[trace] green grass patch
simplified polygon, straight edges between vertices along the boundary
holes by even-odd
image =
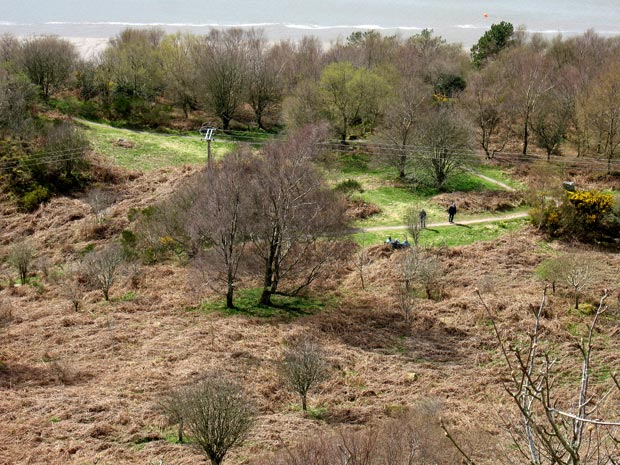
[[[522,190],[526,187],[522,182],[514,179],[505,171],[495,166],[483,165],[479,165],[474,168],[474,171],[481,174],[501,182],[517,190]]]
[[[216,312],[224,316],[235,316],[239,315],[263,318],[271,318],[276,317],[288,319],[288,318],[309,315],[317,313],[323,310],[329,302],[304,296],[284,296],[276,295],[272,296],[272,300],[273,306],[263,306],[258,303],[262,292],[262,288],[252,288],[250,289],[241,289],[236,292],[234,298],[235,309],[230,309],[226,307],[225,298],[212,301],[204,302],[197,310],[208,313]]]
[[[444,191],[449,192],[474,192],[488,190],[497,190],[501,191],[504,190],[501,186],[486,180],[467,172],[461,172],[449,178],[445,185]]]
[[[419,187],[415,189],[406,185],[394,185],[395,175],[390,178],[373,175],[370,171],[362,176],[352,178],[345,176],[341,177],[341,182],[352,179],[360,183],[364,192],[352,194],[352,198],[358,198],[375,205],[381,209],[380,213],[364,220],[357,222],[356,226],[362,227],[381,226],[394,226],[404,224],[405,211],[411,206],[415,205],[426,210],[428,223],[443,222],[447,220],[447,214],[444,207],[430,202],[431,198],[440,193],[436,189],[428,187]],[[447,191],[457,191],[464,192],[494,190],[503,190],[500,186],[496,185],[469,173],[462,173],[453,177],[447,186]],[[482,217],[480,215],[464,216],[459,214],[458,219]]]
[[[321,405],[313,407],[307,405],[306,415],[308,419],[319,420],[324,420],[326,415],[328,411],[327,407]],[[290,411],[302,412],[302,408],[301,404],[294,404],[290,403],[288,407]]]
[[[169,430],[164,432],[164,440],[169,443],[172,444],[186,444],[190,442],[186,435],[183,436],[183,441],[179,441],[178,435],[178,431],[179,430],[175,429],[173,430]]]
[[[354,194],[351,198],[358,198],[372,204],[376,205],[381,209],[380,213],[357,223],[358,226],[364,227],[384,225],[400,225],[404,223],[404,218],[407,208],[414,204],[419,204],[424,206],[427,210],[429,217],[433,214],[437,213],[438,208],[433,209],[428,205],[426,197],[416,193],[406,188],[398,187],[383,186],[378,188],[367,190],[361,193]]]
[[[398,171],[393,167],[383,164],[375,162],[370,154],[353,152],[347,153],[339,153],[328,155],[327,160],[324,166],[327,171],[327,178],[332,182],[336,184],[349,178],[353,178],[363,184],[374,184],[378,182],[382,183],[388,181],[392,181],[396,179],[398,175]]]
[[[511,220],[504,220],[496,222],[483,223],[468,225],[454,225],[431,228],[426,229],[421,232],[420,241],[420,245],[425,247],[448,246],[458,246],[471,244],[476,242],[493,240],[505,234],[518,230],[529,223],[528,218],[520,218]],[[351,239],[360,244],[367,246],[380,244],[384,243],[387,237],[397,238],[402,242],[406,237],[406,229],[398,230],[385,230],[355,233],[351,235]]]
[[[135,301],[139,297],[137,293],[133,291],[129,291],[117,299],[118,301],[123,302],[130,302]]]
[[[186,136],[182,135],[169,135],[135,131],[107,126],[83,121],[82,125],[86,128],[85,133],[96,152],[108,157],[117,164],[125,168],[146,171],[168,166],[177,166],[187,164],[205,164],[207,157],[207,146],[199,134]],[[235,142],[221,141],[212,142],[212,154],[215,159],[220,158],[233,149]],[[118,139],[122,139],[125,146],[120,145]]]

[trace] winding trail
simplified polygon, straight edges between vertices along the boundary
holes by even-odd
[[[520,212],[518,213],[513,213],[505,215],[500,215],[489,217],[458,221],[452,224],[448,222],[428,223],[426,226],[427,229],[433,227],[440,227],[454,225],[454,226],[486,223],[523,218],[530,216],[527,212]],[[394,231],[407,229],[406,225],[399,225],[395,226],[376,226],[365,228],[352,228],[353,233],[360,232]]]
[[[530,216],[525,212],[521,212],[502,215],[498,215],[487,217],[460,221],[453,223],[445,222],[427,223],[426,228],[439,227],[443,227],[452,225],[457,226],[465,226],[473,224],[477,224],[524,218]],[[364,228],[361,227],[351,228],[351,233],[361,233],[383,231],[398,231],[407,229],[407,225],[397,225],[395,226],[376,226]],[[143,131],[125,128],[118,128],[105,124],[86,120],[79,118],[75,118],[76,121],[85,125],[91,125],[106,128],[125,130],[130,133],[143,134],[153,134],[148,131]],[[490,183],[500,186],[507,191],[514,192],[516,189],[496,179],[487,176],[470,169],[465,169],[471,174],[485,180]],[[176,136],[192,138],[195,136],[183,135]],[[174,134],[157,134],[159,135],[172,135]]]
[[[485,180],[493,184],[497,185],[501,187],[507,191],[514,192],[516,191],[516,189],[500,181],[482,174],[475,171],[471,169],[466,169],[464,170],[475,176]]]

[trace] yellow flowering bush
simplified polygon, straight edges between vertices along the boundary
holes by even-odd
[[[562,202],[552,199],[543,201],[542,205],[532,210],[531,215],[532,223],[552,237],[558,237],[570,239],[577,239],[588,242],[607,242],[620,237],[620,213],[615,197],[611,194],[594,191],[581,190],[573,192],[566,192]]]
[[[576,211],[584,220],[587,224],[592,225],[603,220],[606,215],[611,212],[614,201],[613,195],[603,193],[596,191],[576,191],[574,192],[568,192],[567,197],[569,202],[574,206]]]

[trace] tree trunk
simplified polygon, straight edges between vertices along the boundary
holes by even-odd
[[[307,412],[307,398],[306,394],[302,394],[301,396],[302,404],[302,408],[303,412]]]
[[[528,144],[529,138],[529,117],[526,116],[525,121],[523,135],[523,148],[522,153],[523,155],[527,155]]]
[[[260,130],[266,130],[263,124],[262,119],[263,112],[260,110],[255,110],[256,122]]]
[[[233,299],[234,288],[232,284],[232,283],[229,282],[227,290],[226,299],[226,307],[231,309],[234,308]]]
[[[181,445],[183,442],[184,438],[183,434],[184,424],[182,418],[179,422],[178,429],[178,441]]]
[[[407,159],[406,155],[401,155],[399,158],[399,176],[401,180],[405,178],[406,159]]]

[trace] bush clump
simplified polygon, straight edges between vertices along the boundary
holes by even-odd
[[[620,237],[620,206],[612,194],[593,191],[580,190],[573,192],[566,192],[561,201],[554,199],[544,199],[541,204],[530,212],[533,224],[551,237],[567,239],[575,239],[585,242],[612,242]]]
[[[346,180],[339,183],[335,186],[334,190],[346,196],[349,196],[357,192],[363,192],[362,185],[357,180],[351,179]]]

